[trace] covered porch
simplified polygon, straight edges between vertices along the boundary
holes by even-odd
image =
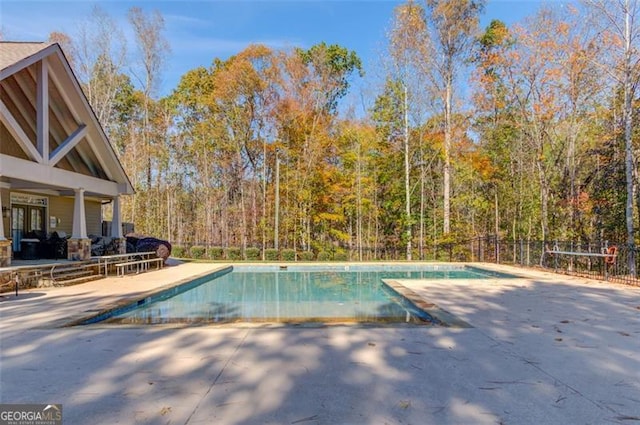
[[[69,64],[58,44],[9,42],[0,42],[0,267],[6,267],[16,260],[52,259],[87,260],[91,257],[91,235],[102,236],[103,206],[111,203],[112,223],[110,236],[117,246],[116,251],[124,253],[126,248],[121,219],[121,196],[133,193],[133,188]]]
[[[120,196],[107,197],[103,195],[88,191],[82,187],[74,189],[53,188],[49,185],[43,185],[43,188],[26,190],[12,179],[11,183],[0,181],[0,207],[2,211],[2,226],[0,226],[0,246],[3,252],[1,256],[0,267],[23,264],[35,260],[85,260],[91,257],[92,240],[99,238],[107,244],[104,254],[125,253],[126,246],[121,219]],[[112,212],[110,230],[108,234],[103,234],[103,217],[102,210],[105,205],[110,205]]]

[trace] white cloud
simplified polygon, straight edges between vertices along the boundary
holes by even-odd
[[[199,27],[203,27],[209,25],[209,21],[207,20],[191,16],[171,14],[164,14],[163,16],[166,23],[168,27],[177,26],[188,26],[192,27],[194,26]]]

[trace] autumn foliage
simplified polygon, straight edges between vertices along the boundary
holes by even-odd
[[[623,59],[624,35],[597,29],[606,16],[596,7],[546,7],[512,27],[495,19],[482,29],[478,24],[485,2],[465,0],[402,3],[390,18],[388,67],[381,66],[383,76],[362,112],[354,114],[354,82],[370,78],[356,52],[320,41],[311,47],[278,50],[254,44],[228,58],[211,58],[211,65],[187,71],[169,95],[157,97],[157,78],[169,53],[160,16],[133,10],[129,16],[138,36],[139,71],[136,75],[126,73],[122,57],[113,55],[119,39],[108,18],[98,11],[94,18],[102,41],[100,55],[82,56],[88,45],[60,32],[51,38],[62,43],[137,191],[124,205],[125,220],[134,222],[138,231],[167,239],[178,246],[233,248],[254,254],[276,248],[311,253],[304,258],[343,257],[347,251],[352,259],[385,258],[391,252],[400,257],[405,246],[413,250],[415,258],[434,258],[434,246],[441,240],[464,240],[493,233],[509,239],[606,239],[624,241],[629,231],[629,207],[635,223],[640,198],[629,203],[629,183],[633,196],[638,196],[634,113],[625,113],[627,95],[636,106],[635,88],[640,77],[638,68],[617,68]],[[631,63],[637,63],[638,46],[633,46]],[[625,90],[625,69],[631,85]],[[629,182],[629,157],[633,163]]]

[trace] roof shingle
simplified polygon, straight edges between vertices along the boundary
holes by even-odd
[[[42,42],[14,42],[0,41],[0,71],[19,62],[24,59],[37,53],[50,45],[50,43]]]

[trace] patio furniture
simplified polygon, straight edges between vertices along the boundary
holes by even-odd
[[[38,255],[40,240],[35,238],[25,238],[21,240],[21,258],[24,260],[35,260],[39,258],[39,255]]]

